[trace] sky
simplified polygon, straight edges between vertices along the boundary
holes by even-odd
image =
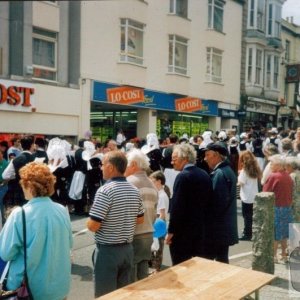
[[[294,18],[294,23],[300,26],[300,0],[288,0],[283,4],[282,11],[282,18],[285,19],[287,18],[285,17],[289,17],[293,16]]]

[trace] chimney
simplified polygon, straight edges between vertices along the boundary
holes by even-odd
[[[293,25],[293,18],[295,17],[291,16],[290,19],[290,21]]]

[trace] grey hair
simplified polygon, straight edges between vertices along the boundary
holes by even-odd
[[[173,152],[176,152],[179,158],[188,160],[188,163],[195,164],[197,155],[195,150],[194,147],[189,144],[177,144],[179,145],[175,145],[173,149]]]
[[[268,144],[267,144],[263,150],[264,153],[270,156],[274,155],[279,153],[279,151],[277,147],[278,146],[273,145],[275,144],[270,143]]]
[[[128,165],[130,165],[132,161],[136,162],[137,165],[139,169],[141,169],[145,171],[149,168],[150,164],[150,161],[147,155],[145,154],[139,149],[134,148],[127,152],[126,156],[128,161]]]
[[[281,167],[285,167],[285,159],[282,155],[278,154],[274,155],[273,155],[268,159],[275,165],[280,165]]]
[[[297,158],[292,156],[287,156],[285,159],[285,163],[288,167],[289,166],[294,170],[295,170],[299,168],[299,162]]]

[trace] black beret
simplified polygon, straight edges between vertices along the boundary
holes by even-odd
[[[217,152],[222,155],[224,156],[228,156],[228,152],[226,148],[222,145],[219,143],[211,143],[206,146],[205,151],[209,151],[209,150]]]

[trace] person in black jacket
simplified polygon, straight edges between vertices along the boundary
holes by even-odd
[[[173,196],[170,205],[170,219],[168,229],[168,233],[166,237],[166,242],[170,247],[170,252],[173,266],[196,256],[206,257],[207,253],[206,250],[209,222],[207,218],[208,214],[209,204],[212,200],[213,192],[211,179],[205,171],[195,166],[196,160],[196,153],[192,145],[186,144],[174,145],[172,156],[172,162],[174,169],[180,172],[175,179]]]
[[[237,183],[237,179],[231,167],[228,158],[227,160],[228,152],[221,144],[213,143],[206,146],[205,158],[211,170],[210,176],[213,184],[213,201],[209,204],[211,204],[209,212],[212,221],[209,228],[210,232],[210,239],[208,244],[210,247],[209,258],[225,263],[229,263],[229,246],[238,243],[237,212],[236,187]]]

